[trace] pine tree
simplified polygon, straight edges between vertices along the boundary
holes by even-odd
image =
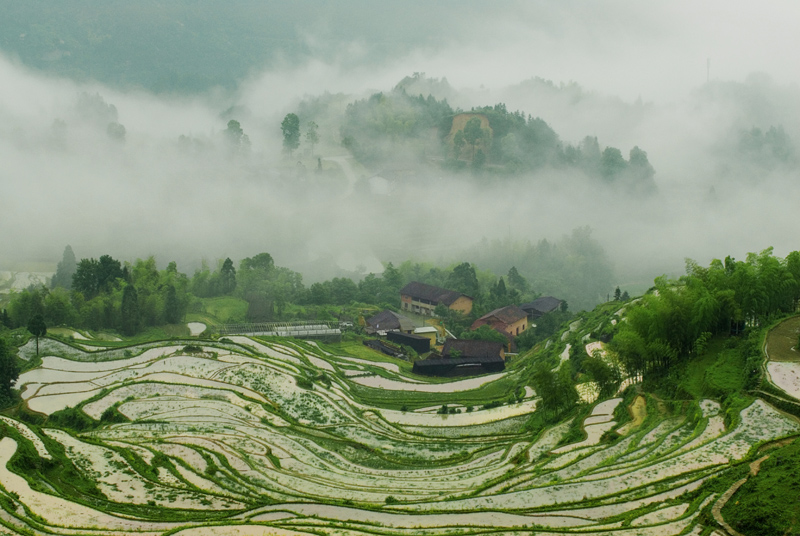
[[[58,263],[56,272],[51,281],[51,288],[62,287],[69,290],[72,286],[72,279],[77,269],[77,264],[75,255],[70,245],[67,245],[62,256],[62,260]]]
[[[134,286],[129,284],[124,287],[121,306],[121,331],[126,335],[131,336],[137,333],[139,326],[139,313],[138,294]]]

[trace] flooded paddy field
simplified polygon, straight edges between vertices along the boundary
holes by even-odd
[[[527,424],[540,402],[529,387],[522,402],[446,415],[435,413],[443,395],[466,397],[507,378],[508,373],[429,384],[406,376],[397,365],[337,354],[315,344],[298,345],[236,337],[225,343],[203,342],[201,348],[172,344],[134,346],[102,356],[45,342],[41,365],[19,376],[25,405],[44,416],[66,411],[91,423],[80,431],[27,424],[3,416],[4,436],[0,443],[0,524],[19,534],[91,534],[401,534],[424,529],[427,534],[519,533],[556,534],[584,533],[668,535],[691,532],[698,526],[701,510],[718,497],[701,485],[746,457],[755,445],[800,433],[800,424],[761,400],[752,401],[727,427],[718,403],[708,400],[698,403],[695,420],[676,416],[660,418],[646,414],[643,396],[634,398],[627,409],[632,418],[617,439],[608,439],[619,426],[615,417],[621,397],[591,402],[580,422],[581,437],[569,435],[570,422],[529,431]],[[358,395],[371,386],[384,397],[428,397],[418,412],[378,407]],[[68,465],[85,488],[51,482],[46,463]],[[22,454],[35,470],[17,473]]]

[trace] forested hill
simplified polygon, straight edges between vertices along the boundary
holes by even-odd
[[[603,147],[596,136],[587,135],[578,143],[564,142],[553,128],[541,117],[535,117],[520,110],[510,111],[504,103],[479,106],[466,110],[452,107],[445,98],[436,98],[434,94],[454,94],[445,79],[429,79],[421,72],[405,77],[394,89],[349,103],[343,118],[336,120],[342,143],[363,166],[376,170],[413,167],[418,161],[434,162],[451,171],[472,171],[475,175],[488,174],[510,176],[550,169],[560,171],[562,179],[572,176],[588,177],[593,183],[613,184],[632,194],[653,194],[657,189],[654,178],[656,171],[650,163],[646,152],[637,146],[630,148],[627,159],[619,148],[608,146]],[[302,102],[297,113],[302,124],[322,124],[330,120],[325,100],[331,95]],[[429,93],[411,93],[425,90]]]

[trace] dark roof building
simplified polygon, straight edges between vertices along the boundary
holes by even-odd
[[[460,358],[438,358],[414,361],[412,372],[418,374],[432,376],[452,376],[475,375],[497,372],[501,372],[505,367],[505,363],[503,359],[499,357],[470,357]]]
[[[427,337],[422,336],[411,333],[405,333],[397,331],[392,331],[387,334],[387,339],[397,344],[405,345],[411,348],[420,355],[431,351],[430,346],[431,340]]]
[[[556,310],[561,306],[561,302],[563,301],[551,296],[537,298],[536,300],[520,305],[520,308],[524,310],[530,318],[536,318]]]
[[[467,358],[493,358],[498,357],[504,360],[505,356],[504,344],[498,342],[478,340],[456,339],[447,339],[442,350],[442,356],[445,358],[452,358],[453,351],[458,352],[457,356]]]
[[[510,305],[505,307],[493,310],[479,318],[476,322],[477,325],[473,324],[473,329],[481,325],[495,321],[509,326],[526,318],[527,318],[527,313],[522,309],[514,305]]]
[[[409,333],[413,332],[414,328],[413,322],[408,318],[390,310],[386,309],[366,320],[366,332],[371,333],[393,331],[400,331],[405,333]]]
[[[400,290],[400,295],[406,295],[419,300],[425,300],[437,304],[443,304],[447,306],[452,305],[460,296],[466,296],[458,292],[426,284],[418,282],[410,282]]]

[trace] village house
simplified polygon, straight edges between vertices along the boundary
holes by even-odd
[[[400,290],[401,302],[401,309],[422,315],[433,316],[435,308],[441,304],[452,310],[467,314],[471,313],[473,302],[473,298],[458,292],[418,282],[411,282]]]
[[[510,305],[505,307],[494,310],[479,318],[472,324],[471,329],[474,330],[483,325],[487,325],[497,331],[502,333],[511,339],[519,335],[527,329],[529,324],[527,313],[519,307],[514,305]]]

